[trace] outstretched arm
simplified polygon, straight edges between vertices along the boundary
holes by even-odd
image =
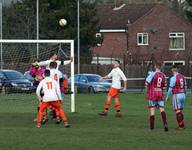
[[[48,60],[47,61],[43,61],[36,63],[40,66],[44,66],[47,67],[50,63],[52,61]]]
[[[71,57],[70,60],[61,61],[61,65],[66,65],[71,64],[72,61],[73,63],[73,57]]]
[[[110,79],[110,76],[109,78],[107,74],[106,76],[102,77],[102,79]]]

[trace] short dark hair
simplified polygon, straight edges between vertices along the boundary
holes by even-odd
[[[113,61],[116,61],[120,66],[120,61],[116,59]]]
[[[148,63],[147,70],[148,71],[153,71],[154,67],[154,66],[151,62],[149,65]]]
[[[173,65],[171,70],[177,72],[178,72],[178,67],[179,66]]]
[[[52,68],[57,68],[57,63],[53,61],[51,63],[50,61],[49,67]]]
[[[58,55],[54,52],[51,52],[49,56],[50,56],[50,58],[55,55]]]
[[[45,77],[49,77],[50,75],[50,70],[46,69],[44,73]]]
[[[159,62],[155,64],[156,68],[161,69],[162,65],[163,64]]]

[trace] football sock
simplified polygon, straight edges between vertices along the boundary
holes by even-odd
[[[162,111],[161,114],[164,127],[167,126],[167,120],[165,111]]]
[[[56,118],[57,117],[56,112],[56,110],[52,110],[52,118]]]
[[[184,127],[184,119],[183,114],[184,113],[180,112],[176,114],[178,125],[181,129],[182,128]]]
[[[43,118],[47,118],[47,111],[46,109],[43,113]]]
[[[108,112],[108,110],[110,106],[111,101],[107,99],[104,110],[104,112]]]
[[[64,124],[68,122],[67,116],[66,115],[63,109],[61,108],[57,110],[59,111],[60,118],[62,118],[62,119],[64,123]]]
[[[120,112],[120,104],[119,100],[115,100],[115,108],[117,112]]]
[[[156,116],[152,115],[150,117],[150,129],[154,129],[154,123],[155,117]]]
[[[40,108],[40,107],[38,105],[37,110],[38,113]]]
[[[69,122],[67,121],[67,117],[64,111],[62,110],[58,111],[60,112],[60,115],[64,123],[65,123]]]

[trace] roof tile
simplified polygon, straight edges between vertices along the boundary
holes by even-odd
[[[131,24],[135,22],[138,19],[143,16],[147,13],[151,11],[155,6],[155,4],[130,4],[125,6],[119,10],[113,10],[114,6],[115,5],[101,5],[97,7],[97,15],[99,22],[100,29],[125,29],[128,19],[129,19]]]

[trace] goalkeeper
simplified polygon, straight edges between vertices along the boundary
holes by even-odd
[[[34,64],[33,62],[32,65],[29,71],[30,75],[34,78],[34,83],[33,83],[35,87],[37,87],[39,83],[43,78],[44,73],[45,69],[40,67],[38,64],[39,61],[37,59]]]
[[[33,62],[32,65],[29,71],[30,75],[34,78],[34,80],[33,84],[36,88],[42,79],[43,81],[44,76],[43,78],[45,70],[45,69],[40,67],[38,64],[39,60],[37,59],[34,64]],[[47,122],[48,120],[47,116],[47,112],[45,111],[43,114],[43,124]],[[40,107],[38,107],[42,104],[40,102],[37,107],[37,112],[38,112]],[[35,121],[38,119],[36,118],[33,120]],[[42,93],[41,91],[41,96],[43,96]]]

